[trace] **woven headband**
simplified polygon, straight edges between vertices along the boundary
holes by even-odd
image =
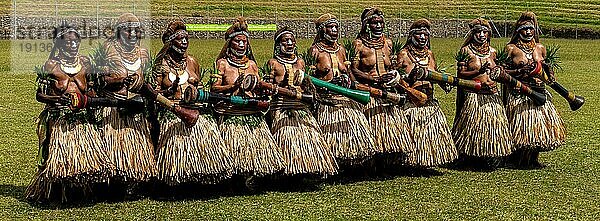
[[[117,30],[118,29],[126,27],[139,27],[141,26],[140,22],[125,22],[123,23],[122,23],[116,26]]]
[[[79,35],[79,33],[76,29],[72,28],[71,28],[64,30],[58,33],[57,34],[55,38],[55,40],[60,38],[66,34],[70,32],[74,32],[78,34],[76,35]]]
[[[230,39],[236,36],[241,34],[247,36],[245,37],[249,37],[249,36],[248,32],[244,31],[237,31],[239,32],[234,32],[227,36],[227,39]]]
[[[170,42],[171,41],[180,35],[186,35],[189,33],[185,30],[181,29],[182,30],[179,30],[173,34],[168,37],[166,41],[166,42]]]
[[[291,31],[284,31],[282,32],[276,36],[275,40],[279,39],[283,34],[292,34],[294,37],[294,33]]]
[[[381,17],[383,20],[384,16],[383,14],[374,14],[372,15],[371,15],[362,20],[362,23],[365,24],[366,22],[367,21],[373,18],[377,17]]]
[[[316,28],[318,32],[319,31],[322,30],[325,26],[332,23],[336,23],[339,27],[339,21],[337,19],[333,18],[329,19],[321,24]]]

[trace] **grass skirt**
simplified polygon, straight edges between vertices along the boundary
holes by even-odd
[[[529,97],[521,96],[516,96],[511,93],[508,94],[507,112],[511,133],[512,131],[513,143],[515,149],[524,149],[540,151],[550,151],[565,143],[566,131],[564,124],[555,107],[552,103],[552,99],[550,93],[546,92],[547,100],[543,106],[535,106]]]
[[[412,132],[416,147],[416,151],[409,154],[407,158],[407,165],[427,167],[437,166],[451,162],[458,158],[458,152],[453,140],[445,117],[436,99],[430,101],[422,107],[417,107],[410,102],[405,105],[405,112]]]
[[[330,148],[323,138],[315,119],[306,110],[280,109],[271,111],[272,126],[271,131],[278,145],[281,149],[285,165],[284,173],[289,175],[300,174],[307,174],[332,175],[337,173],[337,164]]]
[[[26,198],[34,201],[47,200],[51,200],[52,196],[59,191],[62,195],[62,202],[67,200],[65,189],[69,188],[80,189],[86,192],[91,192],[91,184],[96,183],[105,182],[113,175],[114,167],[103,148],[103,141],[97,129],[94,125],[78,120],[69,121],[66,117],[60,117],[48,125],[49,134],[47,146],[48,152],[47,158],[44,165],[39,168],[33,180],[26,190]],[[38,134],[42,137],[46,134]],[[59,190],[53,189],[59,187]]]
[[[371,98],[370,103],[364,108],[364,114],[369,122],[374,135],[376,147],[379,153],[401,153],[403,156],[415,151],[413,139],[408,121],[401,107],[384,102],[379,99]]]
[[[272,174],[281,171],[284,166],[282,155],[263,117],[259,116],[247,116],[225,116],[225,120],[220,126],[220,131],[225,143],[229,148],[233,161],[233,166],[235,174],[242,174],[260,176]],[[241,120],[241,122],[234,122],[237,120]]]
[[[496,94],[479,94],[466,92],[464,104],[457,118],[452,129],[452,134],[459,153],[467,156],[482,157],[499,157],[509,155],[512,151],[512,140],[505,111],[500,96]]]
[[[206,184],[216,183],[224,179],[230,178],[232,173],[232,161],[231,156],[220,134],[215,121],[210,116],[204,115],[200,115],[198,120],[195,125],[189,128],[178,118],[170,117],[166,117],[161,122],[157,156],[158,179],[169,185],[175,185],[188,182],[196,182]]]
[[[348,100],[338,99],[331,101],[338,106],[320,105],[316,114],[319,125],[326,143],[330,145],[332,153],[337,158],[338,163],[351,164],[355,164],[360,163],[375,154],[377,150],[375,143],[375,139],[368,121],[361,111],[362,107],[356,102]]]
[[[124,115],[120,114],[116,107],[105,107],[103,110],[103,119],[102,124],[104,141],[106,146],[107,154],[116,167],[117,175],[125,181],[131,181],[135,182],[142,181],[147,181],[151,178],[156,176],[157,172],[154,153],[154,148],[151,141],[148,123],[142,113],[136,114]]]

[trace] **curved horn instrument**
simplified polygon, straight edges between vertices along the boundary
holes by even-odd
[[[201,89],[197,89],[194,87],[187,87],[184,93],[183,103],[189,104],[196,103],[208,103],[215,104],[219,102],[225,102],[241,106],[250,106],[257,107],[261,109],[267,109],[270,102],[262,100],[245,98],[238,96],[229,96],[217,93],[205,91]]]
[[[364,105],[366,105],[371,102],[370,101],[370,96],[369,92],[358,90],[354,90],[339,86],[340,85],[333,84],[319,79],[311,76],[305,73],[304,76],[306,78],[310,78],[310,79],[315,86],[320,87],[327,88],[328,90],[338,94],[342,95],[360,103]]]
[[[506,85],[511,88],[518,88],[520,92],[530,98],[536,106],[540,106],[545,104],[547,98],[545,94],[532,90],[532,89],[518,80],[509,75],[503,70],[501,66],[496,66],[490,73],[489,75],[492,80],[502,83]]]
[[[395,104],[403,104],[406,100],[406,96],[399,94],[371,87],[364,84],[356,83],[354,83],[350,86],[354,89],[369,92],[371,96],[378,98],[380,98]]]
[[[140,88],[139,92],[142,96],[146,97],[153,101],[155,101],[174,113],[178,117],[181,119],[184,124],[188,127],[192,127],[197,121],[199,117],[199,111],[197,110],[184,108],[174,103],[167,98],[160,94],[156,91],[147,83],[146,83]]]
[[[301,101],[309,103],[313,103],[313,96],[301,93],[297,91],[279,87],[277,85],[269,83],[259,80],[257,76],[253,75],[246,75],[242,83],[242,88],[247,91],[251,91],[257,89],[261,89],[270,91],[276,94],[280,94],[287,97],[294,98]]]
[[[585,102],[585,98],[581,96],[576,95],[572,92],[568,90],[556,81],[551,81],[546,73],[549,71],[549,67],[544,68],[544,71],[542,71],[542,61],[538,61],[535,68],[532,72],[532,75],[540,76],[540,79],[544,81],[544,83],[551,87],[555,91],[565,99],[569,104],[571,110],[574,111],[578,110]]]

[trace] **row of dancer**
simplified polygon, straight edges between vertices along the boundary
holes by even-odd
[[[462,155],[480,157],[508,157],[511,165],[536,164],[538,152],[555,149],[565,141],[565,128],[552,102],[540,104],[532,101],[523,88],[510,84],[504,90],[507,100],[503,102],[496,85],[497,75],[514,77],[522,84],[548,95],[535,65],[545,60],[545,48],[539,43],[537,22],[533,13],[524,13],[518,21],[511,42],[507,45],[508,61],[504,66],[497,65],[497,51],[490,46],[490,25],[483,19],[472,20],[468,37],[461,49],[465,59],[458,62],[458,77],[476,83],[477,87],[458,88],[456,121],[451,131],[434,95],[432,74],[438,74],[435,59],[429,43],[431,23],[423,18],[414,22],[403,47],[394,56],[392,42],[384,33],[384,14],[379,8],[366,8],[361,15],[362,28],[349,50],[338,42],[339,22],[332,14],[324,14],[315,21],[317,33],[305,61],[298,53],[294,31],[284,26],[275,33],[273,56],[263,68],[254,59],[246,19],[240,18],[225,32],[225,43],[216,60],[207,89],[202,82],[203,71],[195,58],[188,54],[189,36],[183,21],[170,22],[161,38],[163,46],[153,61],[146,49],[140,46],[140,20],[130,13],[120,16],[113,36],[89,58],[79,54],[80,37],[75,27],[63,25],[54,32],[54,49],[38,75],[36,99],[46,105],[39,118],[38,130],[39,144],[38,170],[26,193],[27,198],[36,201],[52,199],[58,193],[65,199],[68,190],[89,190],[97,183],[119,183],[130,185],[157,180],[168,185],[187,183],[214,184],[234,176],[261,177],[274,174],[293,175],[308,174],[322,176],[335,175],[339,169],[351,170],[362,167],[398,169],[400,165],[423,168],[439,166],[452,162]],[[365,106],[328,86],[317,86],[319,81],[345,88],[351,93],[363,89],[369,96]],[[542,62],[546,74],[553,81],[553,72]]]

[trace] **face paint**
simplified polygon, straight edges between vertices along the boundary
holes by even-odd
[[[119,33],[119,39],[123,45],[127,46],[128,47],[134,47],[138,42],[141,37],[141,32],[138,27],[123,27],[125,28],[120,28]]]
[[[70,58],[76,57],[78,55],[80,43],[80,39],[75,32],[69,32],[63,36],[62,43],[60,48],[60,52],[61,50],[63,56]]]
[[[368,30],[372,38],[377,38],[382,37],[385,26],[383,19],[381,16],[377,16],[369,20],[368,26]]]
[[[284,54],[290,55],[295,54],[296,50],[296,44],[294,36],[290,33],[288,33],[281,36],[279,47],[280,45],[280,51]]]
[[[188,46],[189,46],[188,41],[189,36],[186,34],[181,34],[176,37],[176,38],[172,40],[172,43],[171,48],[176,52],[180,54],[184,54],[187,50]]]
[[[235,56],[240,57],[246,55],[248,48],[247,49],[248,40],[246,36],[242,34],[235,36],[231,41],[230,49],[229,49]]]
[[[417,30],[419,31],[414,31],[411,35],[411,39],[414,45],[420,48],[423,48],[427,46],[429,39],[429,33],[425,30]]]
[[[338,24],[336,23],[330,23],[324,27],[324,31],[323,34],[324,38],[330,42],[334,42],[338,40],[339,35],[338,30]]]
[[[519,35],[521,40],[527,42],[533,40],[534,36],[534,29],[532,28],[524,28],[519,31]]]
[[[483,43],[487,42],[487,41],[489,37],[489,32],[484,30],[479,30],[481,31],[477,31],[474,35],[474,41],[480,44],[484,44]]]

